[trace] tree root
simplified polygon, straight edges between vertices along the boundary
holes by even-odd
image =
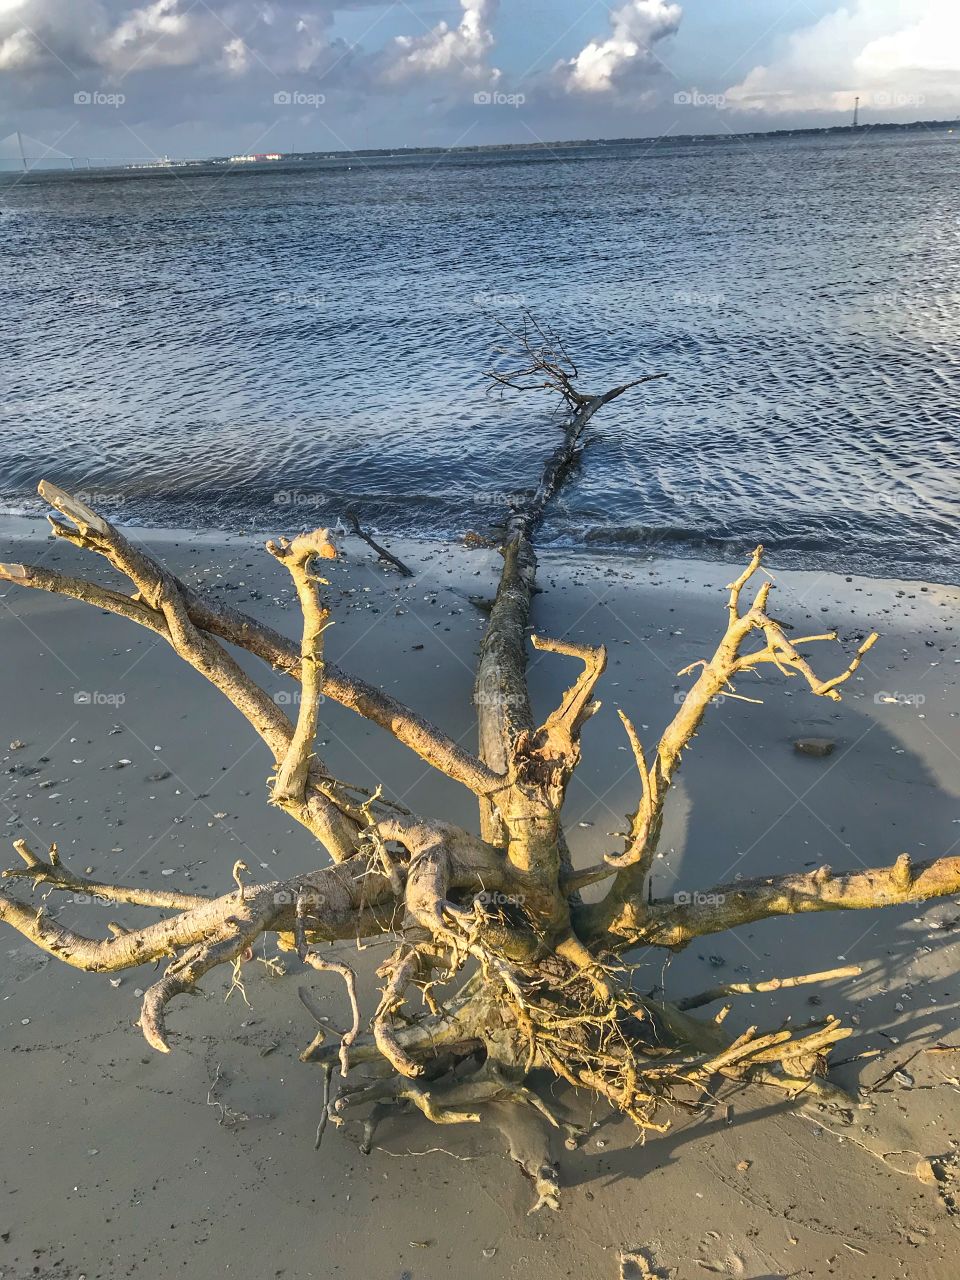
[[[677,1006],[646,1000],[622,985],[615,970],[605,967],[600,990],[586,979],[574,962],[553,958],[541,967],[512,965],[496,955],[487,955],[479,977],[470,980],[449,1007],[387,1029],[386,1020],[402,1010],[405,990],[419,977],[420,953],[401,947],[381,970],[388,982],[370,1034],[355,1037],[350,1065],[369,1064],[376,1077],[355,1085],[345,1084],[329,1112],[337,1124],[356,1108],[370,1108],[363,1137],[367,1150],[384,1108],[408,1103],[436,1124],[480,1123],[484,1118],[494,1119],[507,1137],[511,1154],[537,1187],[536,1207],[556,1208],[559,1202],[556,1168],[550,1156],[546,1131],[562,1127],[557,1116],[525,1081],[538,1068],[601,1097],[634,1121],[641,1133],[666,1131],[672,1126],[671,1112],[697,1110],[705,1100],[713,1102],[712,1083],[715,1079],[772,1087],[798,1102],[816,1102],[849,1119],[856,1101],[822,1078],[827,1053],[851,1031],[830,1016],[808,1027],[760,1034],[755,1026],[732,1038],[715,1023],[702,1023]],[[768,989],[846,976],[842,970],[756,984]],[[302,1055],[330,1069],[336,1048],[315,1042]],[[456,1068],[472,1058],[481,1064],[462,1078]],[[716,990],[690,1002],[722,998]]]

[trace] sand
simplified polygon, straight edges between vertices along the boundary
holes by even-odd
[[[954,1279],[960,1271],[960,1234],[935,1191],[909,1175],[915,1155],[882,1161],[762,1090],[730,1090],[720,1108],[640,1147],[632,1126],[597,1106],[578,1152],[559,1151],[563,1212],[527,1217],[531,1191],[492,1133],[476,1126],[434,1128],[419,1116],[388,1119],[369,1158],[336,1130],[314,1151],[320,1074],[296,1060],[313,1031],[296,991],[306,981],[337,1022],[343,993],[286,956],[283,977],[257,961],[244,967],[248,1008],[219,971],[205,981],[206,999],[179,1001],[168,1017],[176,1052],[164,1058],[149,1051],[136,1026],[140,992],[153,970],[86,976],[47,959],[6,928],[0,935],[3,1148],[0,1157],[0,1271],[3,1277],[335,1277],[377,1280],[619,1275],[618,1250],[642,1248],[666,1276]],[[728,700],[714,709],[681,770],[654,881],[658,895],[706,888],[722,880],[830,863],[836,870],[950,853],[959,842],[957,588],[778,571],[776,613],[794,624],[838,625],[848,646],[874,626],[882,637],[838,707],[777,676],[740,687],[763,705]],[[102,878],[225,892],[237,857],[257,875],[286,876],[320,862],[306,834],[264,803],[268,756],[236,712],[148,632],[79,604],[10,588],[1,592],[3,814],[9,839],[57,840],[65,861]],[[960,1053],[924,1053],[928,1045],[960,1045],[957,901],[770,921],[696,943],[668,962],[663,951],[641,955],[644,984],[675,997],[712,985],[860,963],[863,976],[816,990],[821,1006],[854,1021],[857,1033],[838,1050],[840,1083],[876,1089],[877,1112],[852,1137],[880,1149],[948,1155],[960,1130]],[[679,669],[711,650],[721,630],[729,565],[546,553],[534,621],[542,632],[608,643],[611,659],[568,803],[568,827],[578,863],[610,850],[637,795],[633,767],[614,709],[627,708],[649,742],[674,711]],[[467,742],[472,741],[471,679],[483,619],[467,597],[491,592],[497,557],[431,543],[390,543],[418,572],[411,581],[381,569],[354,539],[331,574],[335,626],[327,641],[339,664],[385,686]],[[178,573],[296,635],[298,619],[284,575],[252,538],[136,531]],[[410,807],[474,825],[472,798],[366,723],[328,702],[323,709],[325,756],[355,783],[381,780]],[[30,521],[5,520],[2,556],[76,568],[83,558]],[[810,989],[741,1000],[727,1022],[736,1028],[813,1015]],[[147,911],[60,902],[60,920],[91,931],[152,918]],[[546,710],[571,674],[568,663],[544,654],[532,664],[535,705]],[[344,948],[363,973],[366,1008],[383,947]],[[793,751],[798,736],[835,738],[834,754],[818,760]],[[824,645],[819,669],[840,669],[840,651]],[[270,690],[290,687],[264,670]]]

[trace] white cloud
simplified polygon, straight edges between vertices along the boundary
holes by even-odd
[[[63,70],[89,65],[98,42],[109,29],[109,15],[105,5],[97,0],[12,0],[0,0],[0,69],[10,72],[41,70],[53,64]]]
[[[43,47],[30,32],[19,28],[0,39],[0,70],[28,69],[42,64],[44,57]]]
[[[662,0],[629,0],[609,13],[611,32],[606,39],[596,39],[587,44],[573,59],[557,64],[553,72],[569,91],[598,94],[634,87],[638,72],[645,76],[659,65],[652,51],[653,45],[678,29],[683,14],[680,5]]]
[[[210,32],[210,11],[182,10],[178,0],[156,0],[146,6],[135,10],[117,25],[98,51],[98,61],[113,70],[123,72],[135,65],[143,67],[191,65],[210,53],[211,35],[217,42],[217,33]],[[218,43],[223,46],[227,41],[220,39]]]
[[[99,68],[108,78],[159,67],[220,69],[235,76],[259,63],[278,71],[309,68],[330,43],[327,35],[335,8],[350,8],[358,0],[320,0],[309,17],[301,15],[302,3],[283,0],[151,0],[132,5],[128,0],[0,0],[0,70],[58,72]]]
[[[219,72],[235,80],[267,69],[276,73],[321,71],[325,65],[340,65],[349,54],[359,83],[414,84],[438,75],[468,80],[495,81],[499,74],[487,61],[494,44],[493,24],[500,0],[460,0],[462,15],[458,26],[442,22],[420,34],[398,37],[381,50],[363,53],[331,38],[331,29],[336,13],[383,4],[389,0],[193,0],[12,0],[0,0],[0,71],[55,75],[97,69],[109,80],[158,68]]]
[[[240,36],[228,41],[223,50],[223,63],[228,72],[235,75],[241,75],[249,70],[251,62],[251,56],[249,48]]]
[[[423,35],[397,37],[385,52],[381,79],[388,83],[395,83],[437,73],[453,73],[457,78],[495,82],[499,77],[500,71],[487,65],[487,56],[495,44],[492,28],[500,0],[459,0],[463,12],[460,24],[454,28],[442,21]]]
[[[941,113],[953,114],[960,109],[960,4],[955,0],[855,0],[818,21],[791,34],[780,56],[769,64],[754,67],[739,84],[725,91],[727,106],[743,110],[768,113],[849,111],[856,95],[870,114],[896,112],[902,119]]]

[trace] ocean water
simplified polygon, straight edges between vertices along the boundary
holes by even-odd
[[[513,324],[525,307],[563,336],[591,393],[648,372],[668,375],[602,410],[574,482],[551,511],[543,537],[554,544],[733,559],[762,539],[780,564],[960,582],[960,131],[918,129],[910,133],[586,146],[559,151],[336,160],[258,166],[0,175],[0,335],[4,389],[0,425],[0,510],[35,512],[39,477],[85,493],[114,519],[135,523],[273,531],[331,522],[352,504],[381,532],[450,537],[495,525],[512,495],[532,484],[558,433],[556,406],[544,396],[491,397],[482,374],[497,358],[498,318]]]

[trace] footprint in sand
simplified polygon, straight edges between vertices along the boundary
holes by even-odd
[[[747,1244],[736,1247],[718,1231],[709,1231],[700,1244],[696,1261],[702,1271],[737,1280],[745,1280],[750,1277],[769,1274],[768,1260],[761,1257],[758,1252]]]

